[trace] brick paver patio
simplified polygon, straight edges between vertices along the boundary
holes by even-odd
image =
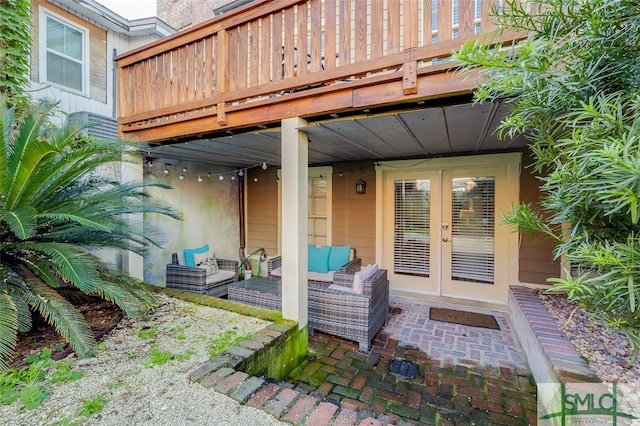
[[[386,327],[375,337],[371,353],[360,353],[356,343],[320,333],[310,337],[310,356],[308,362],[295,371],[288,381],[295,390],[309,396],[289,409],[289,415],[283,418],[293,423],[306,415],[305,407],[313,405],[312,401],[330,402],[329,406],[342,408],[341,415],[335,418],[334,424],[356,424],[374,419],[380,424],[499,425],[518,425],[537,424],[535,387],[522,352],[504,314],[494,314],[501,329],[495,330],[438,322],[429,319],[428,310],[431,305],[396,299],[390,305],[391,316]],[[418,373],[415,379],[388,372],[391,360],[402,360],[418,363]],[[305,424],[327,424],[322,421],[312,423],[309,417]],[[322,416],[320,410],[314,416]]]

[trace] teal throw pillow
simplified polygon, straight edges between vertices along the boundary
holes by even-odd
[[[349,258],[351,247],[349,244],[344,246],[331,246],[331,249],[328,262],[328,269],[332,271],[336,271],[338,270],[349,261]]]
[[[310,272],[327,273],[329,270],[328,266],[329,262],[329,256],[331,249],[329,246],[322,247],[308,246],[308,269]]]
[[[194,254],[205,253],[209,251],[209,247],[208,244],[206,244],[198,248],[190,249],[185,249],[183,250],[185,261],[185,266],[192,267],[196,267],[194,256]]]

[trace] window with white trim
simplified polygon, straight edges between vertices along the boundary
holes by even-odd
[[[41,81],[57,85],[79,93],[86,93],[86,86],[88,70],[88,30],[78,26],[63,18],[44,10],[40,15],[40,77]]]

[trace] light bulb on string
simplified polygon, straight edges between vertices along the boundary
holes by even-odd
[[[153,161],[151,160],[148,161],[148,166],[149,168],[153,168]]]
[[[222,181],[224,180],[224,177],[221,173],[219,176],[219,180]]]
[[[266,162],[263,162],[261,167],[262,167],[263,170],[267,170],[267,166]]]
[[[182,172],[179,177],[180,180],[184,180],[184,175]]]
[[[256,176],[254,179],[254,182],[258,182],[258,178]]]
[[[244,176],[244,170],[240,170],[238,173],[238,174],[240,177]]]
[[[210,173],[209,171],[207,176],[208,176],[210,179],[212,175],[211,171]]]
[[[182,173],[186,173],[187,171],[186,167],[185,169],[184,167],[182,170]]]
[[[166,175],[170,174],[169,173],[168,167],[167,169],[165,166],[164,173]]]
[[[203,180],[202,176],[200,174],[197,179],[197,180],[200,184]]]

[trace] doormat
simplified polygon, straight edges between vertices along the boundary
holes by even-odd
[[[441,308],[429,308],[429,318],[433,320],[477,327],[492,329],[500,329],[500,328],[495,318],[491,315],[456,310]]]
[[[392,359],[389,365],[388,371],[392,373],[398,374],[407,377],[412,378],[416,378],[418,374],[419,369],[416,363],[404,360]]]

